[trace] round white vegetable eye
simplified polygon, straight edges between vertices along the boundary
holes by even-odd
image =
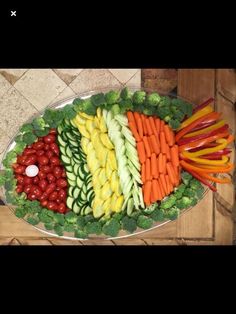
[[[39,171],[38,167],[35,165],[31,165],[27,167],[25,171],[27,176],[29,177],[33,177],[37,176],[37,175]]]

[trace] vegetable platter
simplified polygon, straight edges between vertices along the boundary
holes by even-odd
[[[105,238],[109,239],[126,237],[153,229],[169,222],[194,206],[204,197],[209,190],[216,191],[216,183],[226,184],[231,182],[229,173],[233,168],[230,158],[231,149],[228,147],[234,138],[230,133],[229,126],[219,113],[214,111],[214,99],[209,99],[201,104],[194,105],[176,97],[154,93],[148,94],[144,91],[133,88],[108,88],[103,90],[89,92],[67,99],[47,108],[41,115],[35,116],[22,126],[7,148],[2,162],[0,181],[5,202],[14,212],[17,217],[23,219],[45,233],[71,239]]]

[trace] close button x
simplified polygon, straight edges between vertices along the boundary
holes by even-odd
[[[11,11],[11,16],[16,16],[16,11]]]

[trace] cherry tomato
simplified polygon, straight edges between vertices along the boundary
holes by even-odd
[[[29,200],[33,200],[32,201],[37,199],[37,198],[36,194],[31,193],[27,196]]]
[[[43,171],[45,173],[50,173],[52,170],[50,166],[48,165],[43,165],[45,166],[40,166],[40,171]]]
[[[61,189],[58,191],[58,198],[61,200],[65,199],[67,194],[65,190]]]
[[[60,203],[57,209],[59,213],[65,213],[66,207],[67,206],[63,203]]]
[[[36,150],[31,148],[25,148],[24,152],[23,153],[23,154],[28,156],[29,155],[37,153],[36,152]]]
[[[26,147],[31,149],[32,147],[33,149],[33,145],[31,144]]]
[[[62,178],[66,178],[66,172],[64,168],[62,170],[61,176]]]
[[[31,193],[35,194],[35,189],[39,188],[38,187],[37,185],[32,185],[31,183],[31,187],[30,192]]]
[[[40,202],[48,199],[48,196],[44,191],[41,196],[40,195],[39,200]]]
[[[23,156],[18,156],[17,158],[17,162],[22,165],[25,165],[25,162],[27,158],[27,156],[21,155]]]
[[[56,139],[55,135],[51,134],[50,134],[44,137],[44,143],[49,144],[53,143],[53,141],[54,143]]]
[[[43,137],[39,137],[38,140],[40,142],[44,141],[43,140]]]
[[[56,181],[56,179],[52,173],[48,173],[50,174],[47,174],[47,179],[49,182],[50,183]]]
[[[56,185],[55,183],[50,183],[47,187],[45,191],[47,194],[48,195],[52,193],[55,189]]]
[[[33,178],[33,184],[36,184],[36,186],[39,182],[39,177],[37,176]]]
[[[44,146],[44,144],[41,140],[40,142],[37,142],[33,144],[33,148],[36,150],[43,150]]]
[[[27,185],[25,186],[24,187],[24,191],[27,195],[29,193],[31,189],[31,185]]]
[[[31,187],[31,193],[36,195],[37,199],[38,198],[42,195],[42,189],[41,191],[40,187],[36,186],[34,186],[33,190]]]
[[[32,155],[27,156],[26,161],[25,159],[25,164],[26,166],[33,165],[35,164],[37,160],[37,156],[32,154]]]
[[[41,179],[40,181],[39,179],[38,186],[42,189],[40,190],[45,191],[48,185],[48,183],[46,179]]]
[[[65,179],[59,178],[58,180],[57,178],[56,185],[61,188],[67,187],[67,181]]]
[[[55,128],[51,128],[53,129],[50,129],[49,134],[57,134],[57,132]]]
[[[45,144],[44,147],[45,152],[46,151],[49,150],[50,147],[49,144]]]
[[[56,211],[58,207],[57,203],[53,201],[49,201],[47,205],[47,208],[51,210]]]
[[[38,161],[40,165],[47,165],[49,162],[49,158],[44,155],[40,156],[38,156]]]
[[[12,166],[13,169],[15,169],[20,165],[17,163],[13,163]]]
[[[23,185],[17,185],[16,190],[17,193],[22,193],[24,188]]]
[[[24,185],[32,185],[33,181],[33,178],[25,176],[24,177]]]
[[[53,169],[53,173],[56,178],[60,178],[62,174],[62,170],[61,167],[57,166],[56,165]]]
[[[51,193],[48,198],[50,201],[55,201],[57,199],[58,195],[59,194],[55,191]]]
[[[57,144],[55,143],[51,143],[50,146],[51,150],[55,153],[53,154],[59,155],[59,148]]]
[[[55,200],[57,204],[61,203],[61,199],[58,198]]]
[[[51,165],[56,166],[60,165],[60,159],[57,157],[52,157],[50,160]]]
[[[37,150],[36,153],[37,156],[41,156],[44,155],[45,151],[44,153],[44,150]]]
[[[22,175],[18,174],[14,177],[16,177],[17,181],[18,184],[23,185],[24,183],[24,178],[26,178]]]
[[[40,201],[41,206],[43,207],[47,207],[48,202],[45,198],[45,200]]]
[[[38,174],[39,179],[45,179],[46,177],[46,173],[40,170]]]
[[[45,154],[49,159],[53,156],[54,156],[54,154],[52,150],[48,150]]]
[[[15,173],[19,174],[23,174],[25,171],[25,169],[26,167],[22,165],[18,165],[15,169]]]

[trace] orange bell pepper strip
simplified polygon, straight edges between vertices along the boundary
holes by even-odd
[[[214,167],[214,170],[213,167],[204,168],[198,167],[183,160],[182,161],[181,159],[180,164],[184,169],[188,170],[192,170],[197,172],[198,173],[223,173],[230,172],[234,167],[234,165],[230,163],[228,163],[228,167]]]
[[[177,129],[180,130],[184,128],[189,125],[196,120],[212,112],[213,112],[213,108],[212,107],[208,105],[209,106],[207,106],[193,114],[193,115],[181,123],[180,127]]]
[[[205,173],[201,173],[201,176],[211,181],[223,184],[224,183],[230,183],[232,182],[230,178],[217,178],[209,175]]]
[[[184,136],[184,138],[192,137],[197,135],[204,134],[206,133],[214,130],[220,128],[226,124],[225,120],[220,120],[219,122],[215,123],[215,124],[205,128],[199,130],[194,132],[189,133]]]
[[[214,165],[216,166],[221,165],[219,166],[226,164],[228,161],[229,160],[228,157],[224,156],[223,156],[221,160],[210,160],[202,158],[192,157],[187,157],[191,160],[199,164],[210,165]],[[185,153],[185,152],[183,152],[183,154],[186,158]]]

